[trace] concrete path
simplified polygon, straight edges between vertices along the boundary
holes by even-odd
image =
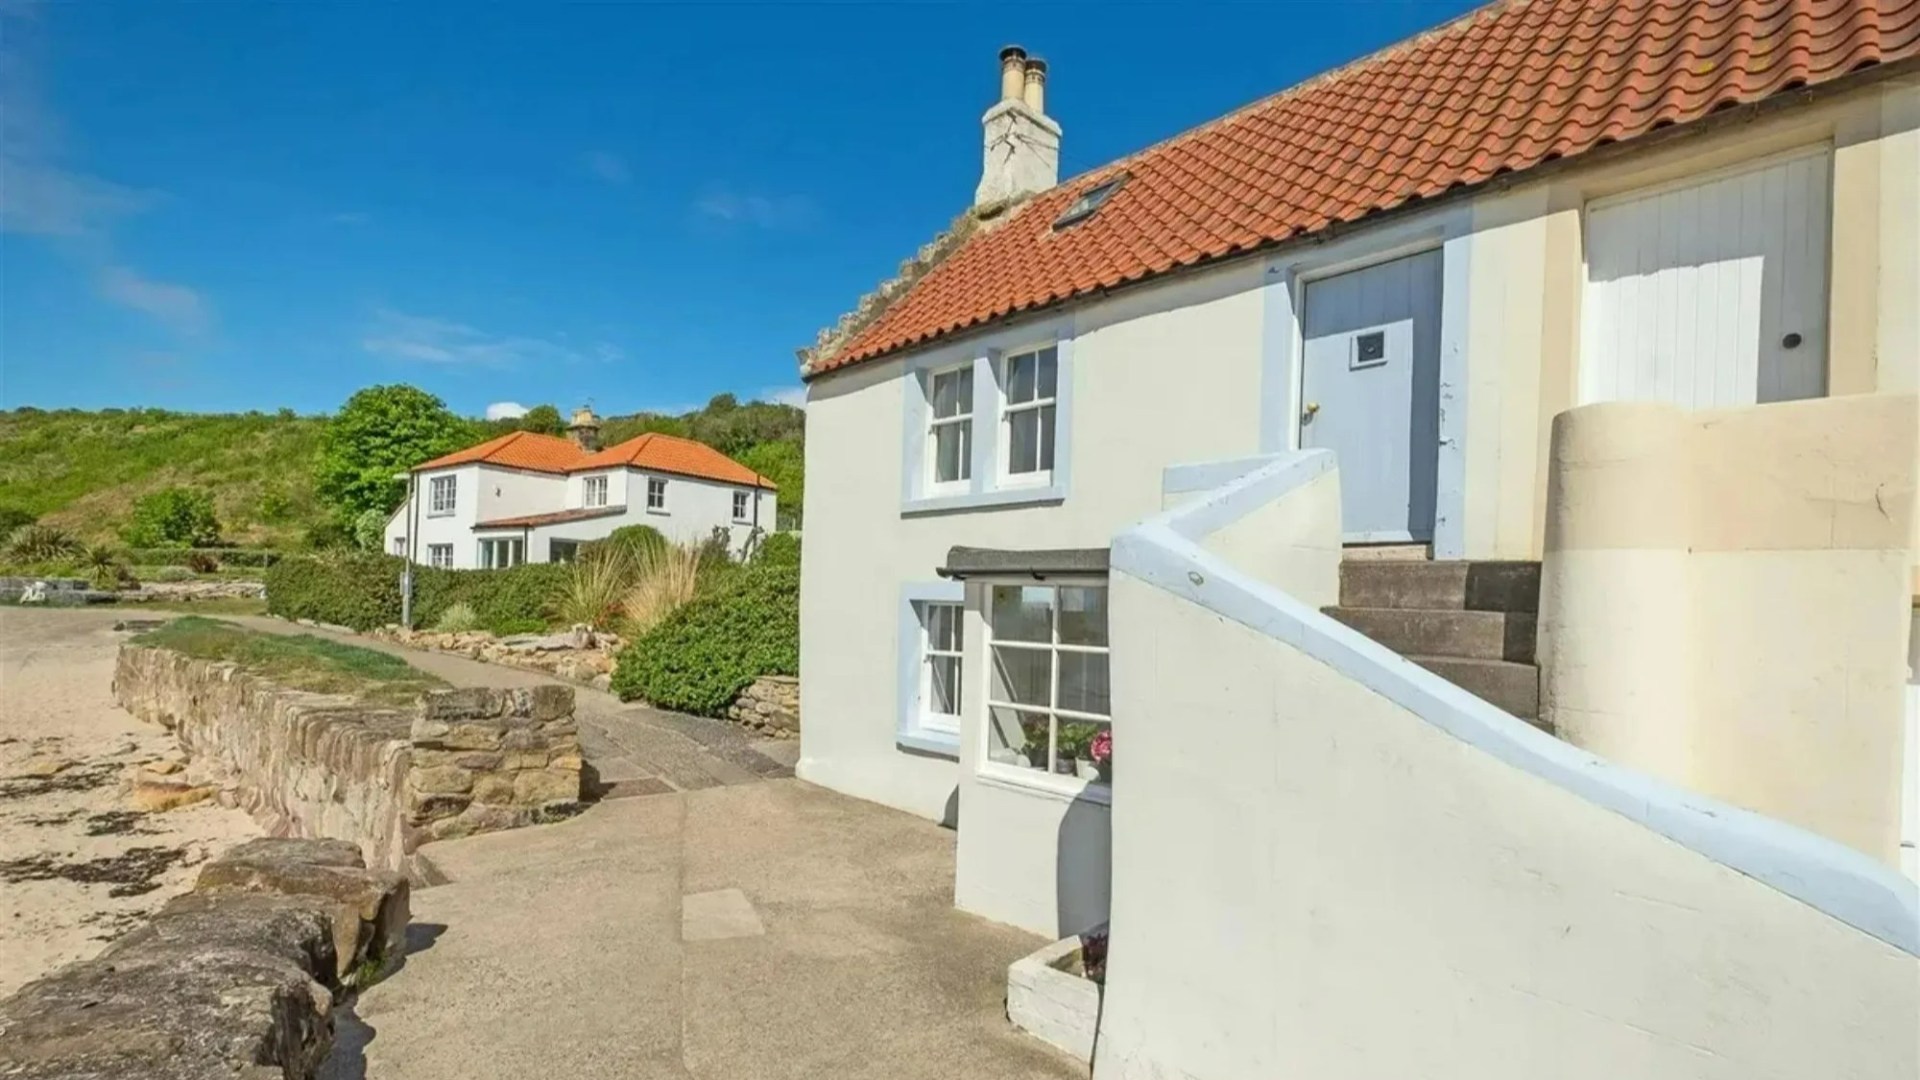
[[[395,655],[457,686],[513,687],[551,683],[574,687],[583,754],[606,798],[704,789],[792,775],[792,766],[798,754],[798,740],[760,740],[732,723],[625,704],[612,695],[533,671],[485,663],[455,655],[414,649],[367,637],[312,628],[269,617],[229,616],[225,619],[262,631],[281,634],[312,634]]]
[[[426,850],[453,881],[414,893],[414,950],[400,969],[364,992],[348,1017],[326,1080],[522,1080],[587,1077],[759,1080],[1085,1077],[1085,1069],[1012,1029],[1003,1016],[1007,964],[1043,943],[1028,934],[958,913],[952,907],[953,835],[930,823],[789,779],[606,802],[565,823],[429,845]]]

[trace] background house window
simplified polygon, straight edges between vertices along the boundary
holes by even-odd
[[[732,494],[732,515],[735,521],[748,521],[749,496],[747,492],[735,490]]]
[[[929,426],[931,482],[936,486],[966,483],[971,476],[973,392],[973,373],[970,365],[932,373],[929,377],[930,419]]]
[[[1003,418],[1005,445],[1002,455],[1004,472],[1010,478],[1044,478],[1053,468],[1055,453],[1056,408],[1058,369],[1057,346],[1048,346],[1037,350],[1007,355],[1002,360]]]
[[[587,476],[583,482],[583,506],[589,508],[605,507],[608,503],[609,477],[603,476]]]
[[[958,733],[962,701],[963,627],[963,604],[925,601],[919,605],[923,633],[920,695],[922,727]]]
[[[524,562],[524,541],[520,538],[504,538],[500,539],[484,539],[479,542],[480,566],[487,569],[503,568],[520,565]]]
[[[998,585],[991,588],[989,611],[988,761],[1106,782],[1110,771],[1110,735],[1098,738],[1110,728],[1109,659],[1106,588],[1096,586],[1032,586]]]
[[[454,513],[456,505],[456,477],[451,476],[433,477],[429,482],[429,515],[448,515]]]
[[[449,544],[429,544],[427,547],[429,564],[434,567],[449,568],[453,567],[453,546]]]
[[[648,478],[646,484],[646,506],[648,510],[659,511],[664,511],[666,507],[666,480],[661,478]]]
[[[392,545],[392,554],[403,556],[407,553],[407,539],[403,536],[393,538]]]
[[[551,539],[549,543],[549,561],[556,563],[571,563],[577,560],[581,542],[573,540]]]

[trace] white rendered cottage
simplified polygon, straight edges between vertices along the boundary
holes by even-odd
[[[649,525],[675,543],[702,543],[718,528],[727,531],[733,551],[742,552],[755,532],[774,532],[777,494],[773,482],[700,442],[661,434],[644,434],[603,450],[597,447],[598,424],[584,409],[575,415],[570,438],[516,431],[421,464],[411,470],[408,498],[387,523],[384,549],[420,564],[461,569],[506,567],[527,562],[571,561],[580,546],[628,525]]]
[[[803,354],[812,494],[802,573],[802,778],[957,826],[956,906],[1053,937],[1113,923],[1096,1077],[1910,1075],[1920,1068],[1920,900],[1900,864],[1920,827],[1920,736],[1903,730],[1912,629],[1920,371],[1920,4],[1910,0],[1509,0],[1057,185],[1060,125],[1045,113],[1045,63],[1006,49],[974,208]]]

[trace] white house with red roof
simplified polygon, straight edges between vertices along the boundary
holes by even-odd
[[[734,552],[743,552],[756,532],[772,532],[776,521],[776,484],[701,442],[657,433],[644,434],[603,450],[598,445],[598,423],[590,410],[576,412],[567,438],[517,431],[417,465],[410,472],[408,500],[392,516],[385,531],[385,550],[425,565],[466,569],[573,560],[582,544],[603,538],[625,525],[648,525],[675,543],[696,544],[723,529]]]
[[[1920,3],[1915,0],[1505,0],[1062,183],[1043,61],[1005,49],[973,207],[800,356],[808,391],[809,518],[801,588],[802,778],[956,826],[956,906],[1054,937],[1112,921],[1095,1077],[1914,1075],[1920,1068],[1920,903],[1911,856],[1920,834],[1920,719],[1911,712],[1920,387]]]

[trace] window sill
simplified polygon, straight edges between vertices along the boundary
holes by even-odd
[[[1066,494],[1064,486],[1051,484],[1043,486],[1012,487],[953,495],[936,495],[914,499],[905,503],[901,510],[902,516],[911,516],[1019,506],[1057,504],[1064,501]]]
[[[896,732],[896,745],[900,748],[929,754],[958,759],[959,753],[959,738],[957,733],[947,733],[926,729],[910,732]]]
[[[645,512],[650,515],[657,516],[671,516],[671,511],[664,509],[652,508],[648,508]]]
[[[444,511],[428,511],[425,516],[430,519],[439,518],[448,518],[456,516],[456,511],[452,510]]]
[[[1062,802],[1090,802],[1105,806],[1111,806],[1111,786],[1070,776],[1047,773],[989,762],[976,770],[976,779],[986,785],[1020,793],[1040,796]]]

